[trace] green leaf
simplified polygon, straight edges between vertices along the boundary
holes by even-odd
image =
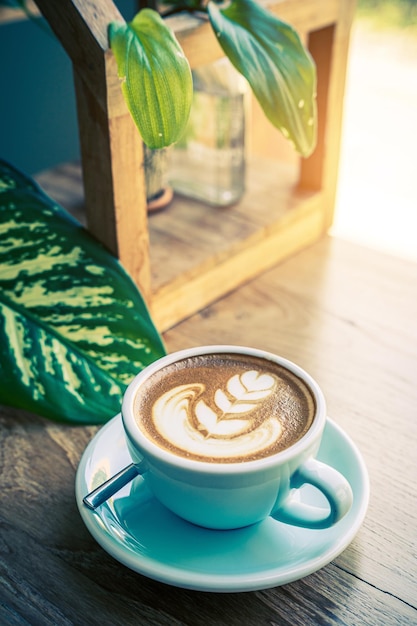
[[[121,398],[127,383],[145,366],[165,353],[162,341],[153,324],[142,298],[135,285],[116,259],[80,225],[43,193],[37,185],[4,161],[0,161],[0,402],[27,410],[52,419],[86,424],[102,423],[120,411]]]
[[[109,27],[110,45],[114,53],[118,67],[119,76],[122,80],[122,90],[130,112],[140,132],[144,142],[152,149],[165,147],[177,141],[184,132],[190,111],[193,90],[191,70],[182,50],[172,31],[166,25],[157,12],[150,9],[142,9],[129,24],[112,22]]]
[[[311,155],[316,143],[317,114],[316,109],[316,73],[314,61],[302,44],[296,31],[289,25],[283,22],[252,0],[236,0],[222,11],[211,1],[208,6],[210,20],[219,42],[225,53],[237,69],[248,81],[255,95],[269,120],[293,143],[297,151],[304,156]]]

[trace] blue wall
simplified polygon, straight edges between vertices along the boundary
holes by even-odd
[[[30,175],[63,162],[79,159],[79,144],[75,97],[71,64],[65,52],[53,35],[49,35],[31,20],[22,20],[0,24],[0,157]],[[117,4],[126,19],[130,19],[134,13],[134,2],[130,0],[120,0]]]
[[[61,162],[78,158],[79,148],[75,103],[71,64],[57,40],[51,35],[47,34],[32,21],[23,20],[0,25],[0,157],[8,161],[26,173],[31,174]]]

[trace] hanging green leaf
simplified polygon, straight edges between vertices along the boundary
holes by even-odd
[[[291,26],[281,21],[253,0],[235,0],[227,8],[220,10],[213,1],[208,4],[208,12],[212,26],[224,51],[238,71],[247,79],[255,95],[269,120],[292,142],[297,150],[304,156],[310,155],[314,149],[316,142],[317,115],[316,110],[316,75],[315,64],[307,50],[303,46],[297,33]]]
[[[5,162],[0,161],[0,403],[25,409],[49,418],[78,423],[103,423],[119,411],[122,395],[126,386],[139,370],[165,353],[162,341],[151,320],[140,293],[117,260],[80,225],[43,193],[36,184]]]
[[[191,70],[182,50],[173,33],[156,11],[149,9],[142,9],[130,23],[111,23],[109,29],[110,44],[117,62],[119,76],[122,80],[122,90],[130,112],[146,145],[154,149],[165,147],[177,141],[184,131],[189,116],[193,93]]]

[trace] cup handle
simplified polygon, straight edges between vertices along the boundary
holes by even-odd
[[[343,518],[350,509],[353,502],[352,490],[347,480],[335,469],[321,462],[311,458],[304,462],[291,478],[290,489],[298,489],[305,484],[310,484],[323,493],[330,506],[330,512],[326,509],[296,501],[293,492],[271,512],[271,516],[276,520],[293,525],[311,529],[327,529]]]
[[[147,471],[147,467],[145,461],[137,464],[132,463],[125,467],[89,493],[83,498],[83,502],[89,509],[94,510],[110,498],[138,475],[143,474]]]

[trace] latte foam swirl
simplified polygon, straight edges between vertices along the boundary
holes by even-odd
[[[218,463],[238,463],[264,458],[286,449],[300,439],[310,429],[315,413],[315,402],[313,394],[307,384],[291,370],[272,360],[248,354],[228,352],[214,352],[187,356],[167,364],[154,372],[142,382],[136,393],[133,409],[136,423],[145,437],[157,446],[171,454],[199,461]]]
[[[277,382],[273,375],[260,373],[254,370],[249,370],[233,376],[227,381],[225,389],[217,388],[213,397],[208,397],[206,386],[202,383],[179,385],[167,391],[155,401],[152,411],[153,423],[160,436],[172,445],[188,454],[215,459],[245,457],[255,456],[267,449],[280,438],[282,427],[278,417],[262,414],[262,404],[275,390]]]

